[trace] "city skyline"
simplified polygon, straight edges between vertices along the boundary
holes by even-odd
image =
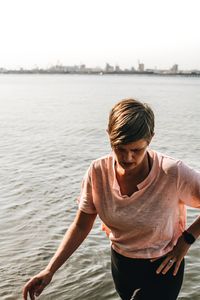
[[[146,0],[104,0],[100,1],[94,0],[61,0],[57,1],[21,0],[16,1],[9,0],[0,2],[1,15],[0,22],[0,34],[1,38],[0,57],[0,67],[10,69],[24,68],[31,69],[37,66],[46,69],[60,61],[63,65],[85,64],[93,67],[98,66],[103,67],[107,61],[112,65],[120,65],[122,69],[137,65],[140,59],[150,69],[166,69],[175,64],[179,65],[182,70],[189,70],[200,69],[200,44],[199,33],[200,21],[199,16],[200,4],[198,0],[172,0],[164,1],[154,0],[150,1]]]
[[[58,60],[56,64],[49,64],[49,66],[45,67],[40,66],[36,64],[32,67],[27,68],[23,66],[21,66],[17,68],[5,68],[0,66],[0,72],[14,70],[12,71],[23,70],[49,70],[53,69],[62,70],[91,70],[112,72],[113,71],[126,71],[130,70],[139,71],[171,71],[175,72],[179,71],[183,72],[200,71],[200,69],[195,68],[193,69],[184,69],[176,63],[164,69],[160,68],[158,67],[160,66],[155,66],[154,68],[150,68],[144,64],[145,63],[138,60],[138,64],[136,66],[132,65],[128,65],[130,66],[124,68],[120,66],[120,64],[111,65],[109,62],[104,63],[104,66],[88,66],[84,63],[78,64],[66,65],[59,61]]]
[[[158,75],[172,75],[195,76],[200,76],[200,70],[180,70],[178,64],[175,64],[171,67],[167,69],[158,69],[160,68],[152,69],[146,68],[143,62],[138,61],[138,68],[132,67],[127,68],[123,69],[118,65],[113,66],[107,62],[103,68],[99,67],[89,67],[85,64],[69,66],[62,65],[61,63],[53,65],[48,68],[42,68],[36,67],[32,69],[26,69],[22,68],[16,69],[12,69],[0,68],[0,74],[101,74],[99,75],[108,74],[135,74]]]

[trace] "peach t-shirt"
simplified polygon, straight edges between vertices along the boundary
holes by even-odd
[[[83,180],[81,192],[79,199],[79,209],[84,212],[90,214],[97,213],[105,226],[109,236],[113,249],[122,255],[133,258],[150,258],[163,256],[173,248],[186,225],[186,212],[185,205],[197,208],[200,208],[200,173],[190,168],[182,162],[152,150],[148,150],[149,154],[153,160],[151,171],[145,180],[138,185],[138,191],[129,196],[121,195],[114,168],[115,161],[113,153],[92,162]]]

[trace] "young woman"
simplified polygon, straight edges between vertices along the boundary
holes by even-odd
[[[200,217],[186,230],[186,218],[185,205],[200,208],[200,174],[180,161],[149,149],[149,145],[154,135],[154,113],[148,105],[132,99],[126,99],[116,104],[110,112],[108,130],[112,152],[108,155],[92,162],[83,180],[81,193],[78,200],[79,208],[75,220],[67,231],[61,244],[46,268],[31,279],[25,286],[23,292],[25,300],[29,293],[31,300],[35,299],[35,295],[40,295],[43,290],[50,282],[54,274],[79,246],[90,232],[97,214],[103,222],[103,227],[111,241],[111,258],[113,279],[118,293],[123,300],[137,299],[172,300],[177,299],[183,280],[184,266],[184,258],[191,245],[200,234]]]

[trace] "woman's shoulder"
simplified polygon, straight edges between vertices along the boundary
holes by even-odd
[[[177,159],[177,158],[162,152],[154,150],[150,149],[152,150],[150,150],[152,154],[154,159],[158,159],[160,161],[165,161],[171,164],[177,164],[180,160],[181,159]]]
[[[176,173],[177,175],[177,171],[180,161],[180,160],[167,154],[165,154],[161,152],[152,150],[153,154],[153,157],[154,161],[158,161],[157,162],[158,167],[164,171],[164,172],[168,174],[170,173],[175,175]]]
[[[200,172],[197,170],[193,168],[181,159],[164,154],[160,152],[154,151],[153,150],[154,156],[153,154],[155,163],[156,161],[157,168],[155,168],[158,172],[158,169],[168,175],[174,176],[178,177],[177,176],[181,177],[184,176],[200,178]]]

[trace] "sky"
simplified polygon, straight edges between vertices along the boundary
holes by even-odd
[[[178,64],[180,70],[187,70],[200,69],[200,20],[199,16],[200,6],[200,0],[91,0],[0,0],[0,68],[17,68],[22,67],[26,68],[41,67],[46,68],[56,64],[61,64],[70,66],[75,65],[85,64],[89,67],[104,67],[107,62],[114,66],[118,65],[122,68],[138,67],[138,62],[144,63],[146,68],[168,69],[174,64]]]

